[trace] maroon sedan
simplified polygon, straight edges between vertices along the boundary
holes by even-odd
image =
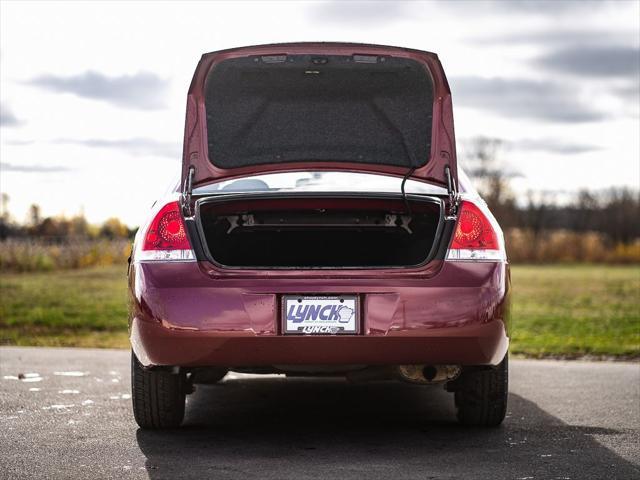
[[[454,394],[459,420],[468,425],[496,426],[504,420],[507,400],[507,378],[509,271],[501,228],[457,165],[451,93],[437,55],[417,50],[371,45],[328,43],[302,43],[248,47],[205,54],[198,64],[188,93],[181,182],[156,204],[136,238],[129,272],[133,407],[137,423],[143,428],[176,427],[184,418],[185,398],[197,384],[219,382],[228,371],[297,375],[341,375],[351,381],[400,380],[421,384],[441,383]]]

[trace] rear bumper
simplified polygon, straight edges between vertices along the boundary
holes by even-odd
[[[132,347],[143,365],[215,366],[258,366],[280,364],[364,364],[369,365],[431,363],[473,365],[498,364],[508,349],[508,310],[509,280],[508,265],[501,263],[444,263],[437,274],[429,278],[271,278],[213,279],[196,262],[189,263],[161,264],[143,263],[133,265],[130,277],[131,310],[130,329]],[[280,334],[279,299],[284,293],[307,294],[359,294],[361,299],[361,336],[285,336]]]
[[[235,366],[254,366],[280,364],[302,364],[306,365],[347,364],[383,365],[390,364],[458,364],[466,365],[498,364],[506,352],[508,345],[508,339],[500,322],[492,322],[479,328],[463,329],[423,336],[285,337],[281,336],[221,337],[217,334],[177,332],[169,331],[162,327],[135,320],[133,324],[131,340],[137,355],[145,365],[159,365],[203,366],[208,365]]]

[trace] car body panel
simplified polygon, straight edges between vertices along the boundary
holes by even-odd
[[[357,364],[450,363],[471,365],[498,364],[508,349],[508,333],[509,267],[505,262],[468,263],[462,262],[439,262],[440,269],[431,277],[386,277],[356,278],[325,275],[312,278],[279,276],[249,275],[245,272],[244,278],[211,277],[204,262],[150,263],[133,262],[130,273],[131,313],[130,323],[132,347],[144,365],[220,366],[252,366],[280,364]],[[283,294],[358,294],[361,301],[362,334],[337,336],[286,336],[281,333],[279,301]]]
[[[433,53],[397,47],[346,43],[288,43],[245,47],[214,52],[203,55],[195,71],[188,93],[183,150],[182,178],[181,185],[186,183],[190,167],[195,167],[192,186],[202,185],[219,180],[242,177],[261,173],[318,170],[340,170],[356,172],[369,172],[400,176],[407,175],[408,167],[363,163],[310,161],[266,164],[228,169],[217,168],[208,157],[206,114],[204,93],[206,79],[217,63],[230,59],[251,56],[298,55],[306,54],[351,56],[356,55],[391,56],[415,60],[425,66],[432,78],[434,91],[433,100],[431,150],[428,163],[410,173],[413,178],[440,185],[448,185],[445,167],[449,167],[453,182],[457,184],[456,155],[451,92],[443,69],[437,56]]]

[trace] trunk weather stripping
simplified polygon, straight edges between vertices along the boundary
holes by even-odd
[[[458,192],[454,181],[452,177],[450,168],[447,164],[445,167],[445,175],[447,182],[447,190],[449,198],[446,219],[452,219],[456,218],[458,208],[460,200]]]
[[[181,198],[182,210],[183,214],[187,217],[193,217],[193,210],[191,205],[192,189],[193,177],[195,173],[195,166],[190,166],[188,170],[188,174],[184,181]]]

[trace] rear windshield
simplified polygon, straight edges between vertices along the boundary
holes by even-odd
[[[366,56],[342,56],[284,56],[248,57],[222,61],[210,72],[205,89],[209,157],[213,164],[224,169],[271,163],[308,161],[350,162],[412,167],[421,167],[429,160],[433,102],[433,87],[430,74],[425,66],[413,60],[388,57]]]

